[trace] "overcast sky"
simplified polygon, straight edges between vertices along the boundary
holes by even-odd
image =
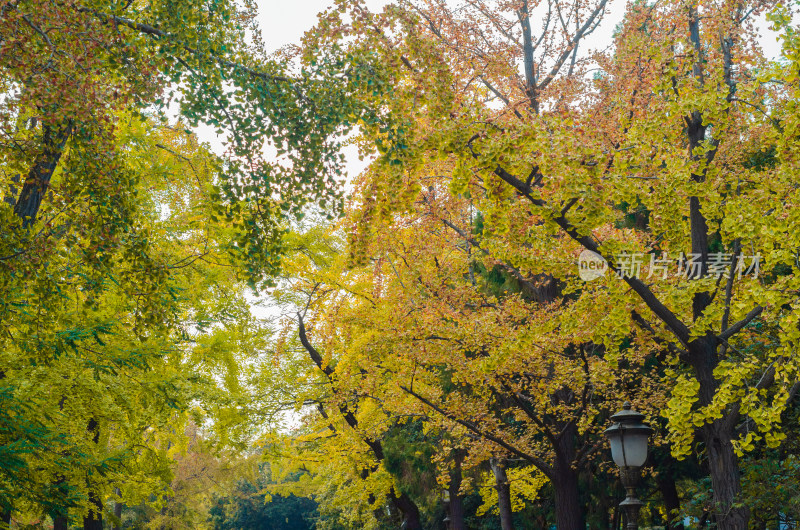
[[[270,51],[274,51],[287,44],[298,43],[304,32],[310,29],[316,24],[317,14],[334,4],[332,0],[258,0],[259,12],[259,20],[263,33],[265,44]],[[384,5],[389,4],[388,0],[367,0],[367,6],[374,11],[380,10]]]
[[[316,22],[317,14],[332,5],[333,0],[258,0],[259,10],[259,19],[266,45],[270,51],[274,51],[287,44],[298,43],[304,32],[311,28]],[[605,18],[607,19],[600,31],[596,32],[594,39],[601,40],[609,37],[614,26],[621,18],[625,4],[623,0],[611,1]],[[773,35],[763,35],[762,44],[768,56],[774,56],[779,50]],[[372,10],[380,10],[390,0],[367,0],[368,7]]]

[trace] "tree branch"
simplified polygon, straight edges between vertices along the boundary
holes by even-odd
[[[670,310],[659,300],[646,284],[637,278],[625,276],[624,280],[640,297],[651,310],[662,320],[683,345],[689,343],[690,329]],[[596,253],[605,259],[608,263],[613,264],[611,256],[605,255],[601,252],[597,241],[591,236],[581,234],[575,226],[571,224],[565,216],[556,214],[551,219],[575,241],[581,244],[584,248]],[[527,184],[498,165],[493,172],[523,196],[534,205],[549,211],[549,206],[547,202],[531,195],[532,188]],[[479,158],[478,154],[473,151],[473,158]]]
[[[718,335],[718,340],[725,341],[740,331],[755,318],[762,313],[764,308],[759,305],[752,310],[740,321],[732,325],[727,329],[723,331]]]
[[[591,28],[595,20],[604,10],[608,0],[601,0],[596,9],[590,14],[583,26],[581,26],[559,57],[551,70],[545,78],[537,85],[537,90],[541,91],[550,84],[572,53],[574,49],[587,31]]]
[[[539,114],[539,104],[537,92],[537,81],[533,53],[534,55],[528,0],[523,0],[521,7],[517,14],[522,27],[523,37],[523,51],[525,82],[525,92],[530,102],[532,108],[535,114]]]
[[[79,5],[74,8],[79,12],[92,14],[105,23],[114,23],[144,34],[164,39],[172,39],[173,37],[166,32],[154,26],[137,22],[127,18],[114,15],[111,15]],[[267,81],[293,83],[293,79],[283,76],[276,76],[260,72],[244,65],[232,62],[212,54],[205,53],[185,44],[180,44],[181,48],[190,53],[199,57],[216,62],[222,66],[236,70],[242,71],[253,77],[259,78]]]
[[[400,385],[401,389],[414,397],[434,410],[452,421],[461,425],[483,438],[493,442],[514,454],[526,460],[538,468],[544,474],[552,480],[553,478],[553,471],[551,467],[541,459],[518,449],[512,446],[503,440],[491,434],[484,432],[472,422],[460,419],[436,405],[429,400],[404,386]]]

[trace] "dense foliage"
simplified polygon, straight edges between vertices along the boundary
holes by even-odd
[[[655,430],[642,488],[642,524],[660,527],[771,528],[800,521],[797,474],[800,312],[798,151],[800,34],[790,6],[761,2],[486,1],[399,0],[374,13],[360,0],[337,0],[296,47],[265,55],[252,0],[86,0],[1,0],[0,5],[0,488],[0,525],[65,528],[330,528],[451,528],[620,528],[622,491],[602,433],[624,401],[632,401]],[[343,148],[354,143],[368,160],[367,169],[345,182]],[[779,37],[781,57],[766,57],[758,41],[759,24],[769,24]],[[226,143],[216,154],[192,130],[209,125]],[[581,267],[587,259],[610,270],[591,279]],[[622,15],[612,34],[607,19],[613,9]]]

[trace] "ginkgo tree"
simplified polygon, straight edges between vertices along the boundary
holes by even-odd
[[[120,463],[163,471],[160,445],[181,434],[189,404],[204,403],[199,415],[213,416],[220,442],[239,444],[258,428],[236,421],[250,400],[241,398],[245,370],[237,356],[263,351],[264,328],[251,317],[242,293],[245,285],[267,283],[279,264],[284,219],[301,214],[304,204],[334,205],[340,201],[336,186],[341,169],[340,137],[357,118],[341,87],[358,85],[369,65],[320,50],[302,64],[291,57],[268,58],[260,49],[253,2],[133,2],[7,0],[0,3],[0,128],[3,136],[0,223],[0,272],[3,352],[0,373],[9,415],[3,419],[4,448],[9,457],[3,476],[3,520],[23,509],[48,512],[62,528],[69,510],[85,515],[84,527],[97,529],[112,485],[133,498],[151,487],[120,487],[118,481],[138,474]],[[228,150],[220,160],[186,136],[188,128],[202,122],[228,136]],[[33,481],[31,454],[49,455]],[[183,118],[176,124],[165,119],[166,109],[173,103]],[[267,157],[271,147],[282,160]],[[163,484],[166,474],[150,484]]]
[[[386,71],[392,72],[393,97],[383,100],[384,112],[394,117],[394,129],[379,131],[364,127],[365,138],[383,144],[365,191],[362,223],[374,226],[409,207],[432,178],[449,180],[451,193],[479,197],[485,233],[505,235],[497,246],[486,248],[527,277],[550,276],[561,279],[577,273],[577,256],[584,250],[609,265],[616,274],[575,289],[602,294],[577,317],[593,323],[596,312],[609,312],[604,324],[606,343],[619,346],[624,337],[641,332],[667,353],[660,360],[675,388],[666,411],[675,456],[681,457],[694,448],[708,463],[713,491],[712,510],[719,528],[746,529],[750,511],[741,494],[738,458],[759,442],[775,448],[782,441],[781,415],[797,391],[797,257],[796,114],[797,37],[787,8],[756,2],[685,2],[629,3],[609,49],[597,51],[586,37],[594,32],[611,3],[520,2],[472,2],[456,8],[442,2],[406,1],[386,15],[372,15],[358,3],[349,19],[331,17],[321,41],[347,35],[353,46],[366,46],[384,58]],[[783,60],[765,58],[757,41],[757,22],[766,20],[782,35]],[[766,350],[760,332],[767,326],[777,339]]]
[[[272,391],[282,396],[283,407],[303,416],[303,428],[290,433],[273,432],[262,441],[275,473],[280,476],[299,471],[305,472],[301,479],[281,486],[278,491],[315,496],[321,503],[320,509],[329,516],[329,524],[344,524],[354,527],[372,527],[384,518],[385,506],[398,513],[408,528],[422,528],[419,507],[384,464],[389,452],[382,439],[396,420],[367,399],[356,397],[354,401],[345,397],[348,388],[340,385],[340,375],[323,357],[317,335],[309,336],[306,331],[306,320],[317,322],[336,295],[337,288],[324,285],[322,278],[329,279],[356,298],[362,289],[370,289],[370,276],[353,270],[338,282],[332,279],[343,272],[342,242],[333,234],[327,234],[319,227],[302,234],[294,233],[287,241],[283,286],[270,296],[290,312],[290,317],[284,320],[276,348],[276,365],[294,374],[294,378],[275,380]],[[273,372],[278,367],[267,363],[264,371]]]
[[[533,501],[542,486],[551,481],[555,491],[556,521],[564,529],[585,526],[579,475],[595,465],[593,456],[604,443],[601,432],[619,399],[632,398],[654,411],[667,400],[657,376],[643,367],[661,352],[641,336],[630,335],[627,345],[604,335],[616,313],[610,306],[613,300],[601,292],[586,291],[579,300],[542,301],[548,291],[480,247],[504,239],[476,233],[470,225],[471,202],[431,186],[414,205],[413,212],[393,216],[390,230],[381,230],[362,250],[370,258],[361,264],[352,263],[340,244],[320,253],[318,249],[329,238],[316,229],[305,235],[295,257],[286,259],[290,287],[279,297],[300,311],[299,331],[293,319],[287,319],[287,340],[279,350],[280,364],[302,362],[304,349],[312,378],[288,383],[290,399],[303,414],[303,430],[269,443],[276,463],[309,473],[309,479],[288,486],[323,497],[333,480],[338,494],[322,502],[355,509],[368,498],[351,496],[352,482],[372,493],[371,507],[387,487],[375,477],[396,471],[387,462],[392,432],[411,431],[416,420],[438,448],[432,457],[437,463],[440,484],[451,489],[451,509],[476,487],[467,480],[462,490],[462,470],[493,469],[497,480],[481,491],[491,507],[499,503],[503,529],[512,527],[512,509],[524,509],[523,497]],[[608,311],[594,319],[580,318],[588,304],[608,303]],[[358,207],[347,215],[345,226],[360,222],[362,211]],[[504,270],[512,281],[500,287],[491,274]],[[450,517],[457,528],[465,515],[454,507]],[[371,175],[357,180],[357,189],[369,184]],[[395,491],[402,491],[402,479],[394,475]],[[505,459],[526,463],[505,468]],[[341,253],[334,259],[319,259],[330,252]],[[619,358],[625,352],[627,367],[620,367]],[[507,490],[508,477],[515,477],[512,491]],[[405,520],[413,528],[420,515]],[[415,512],[397,503],[404,515]],[[367,470],[359,479],[357,470]]]
[[[3,466],[2,496],[7,518],[13,512],[50,515],[58,528],[69,523],[67,518],[86,514],[85,526],[99,525],[108,498],[130,504],[167,497],[173,448],[183,446],[188,421],[211,422],[207,443],[241,452],[252,436],[254,428],[243,421],[254,387],[246,372],[247,361],[262,353],[269,330],[252,315],[245,296],[246,280],[237,270],[226,247],[231,226],[208,221],[215,207],[211,194],[220,161],[180,128],[159,126],[131,115],[120,120],[118,133],[127,147],[119,162],[119,176],[127,175],[133,187],[125,213],[132,222],[117,234],[109,227],[94,243],[75,221],[94,215],[94,205],[70,208],[71,217],[48,218],[50,240],[29,259],[9,260],[4,286],[3,384],[18,414],[16,430],[4,431],[3,444],[15,465]],[[37,436],[21,434],[33,429]],[[27,438],[29,447],[17,445]]]
[[[0,217],[0,380],[2,455],[0,508],[6,522],[15,510],[50,515],[59,529],[77,514],[88,528],[100,528],[106,502],[169,497],[169,463],[190,422],[212,424],[208,442],[242,449],[264,426],[241,419],[274,416],[287,402],[307,413],[297,455],[326,458],[315,470],[337,478],[323,486],[333,503],[347,502],[336,487],[358,499],[339,514],[351,524],[377,524],[386,502],[412,527],[420,527],[424,496],[413,496],[387,459],[386,443],[408,421],[438,443],[434,456],[441,482],[460,483],[454,472],[492,463],[504,527],[511,525],[507,476],[527,476],[531,496],[547,480],[555,490],[558,527],[584,528],[578,473],[602,449],[601,425],[624,398],[632,397],[654,425],[664,419],[672,452],[678,459],[695,452],[709,468],[713,501],[706,507],[720,529],[746,529],[750,506],[741,495],[740,458],[756,449],[780,447],[782,418],[800,386],[797,233],[798,31],[787,8],[765,2],[695,1],[613,4],[610,0],[469,2],[456,6],[440,0],[402,0],[375,15],[358,0],[338,0],[297,52],[269,58],[260,51],[253,2],[4,0],[0,5],[0,119],[2,166]],[[307,364],[286,369],[299,388],[285,388],[258,353],[268,351],[269,330],[249,314],[244,284],[271,285],[288,248],[288,226],[317,205],[330,214],[341,208],[342,145],[356,125],[358,145],[377,156],[357,182],[355,200],[347,212],[348,250],[335,260],[289,265],[300,280],[299,336],[291,340]],[[226,134],[227,152],[213,157],[183,130],[203,122]],[[783,59],[768,60],[757,43],[757,22],[766,20],[781,34]],[[607,49],[591,48],[608,10],[625,10]],[[613,271],[592,281],[579,275],[578,258]],[[164,121],[164,109],[174,103],[183,121]],[[502,461],[511,455],[529,465],[506,470]]]
[[[7,150],[9,159],[3,187],[11,186],[15,213],[25,227],[37,220],[53,175],[67,151],[83,158],[83,172],[73,175],[77,190],[99,189],[98,195],[111,197],[130,188],[114,178],[113,152],[117,149],[115,126],[118,111],[164,110],[172,104],[191,125],[208,124],[226,137],[227,149],[217,192],[218,214],[238,226],[230,249],[243,259],[255,283],[266,279],[278,266],[283,219],[302,214],[303,205],[316,204],[334,209],[341,201],[342,137],[359,119],[377,123],[381,117],[350,96],[358,85],[369,83],[371,92],[377,90],[369,55],[336,54],[325,48],[308,48],[303,57],[288,55],[269,57],[261,50],[254,2],[234,0],[205,3],[174,1],[110,3],[102,0],[83,2],[9,0],[3,2],[0,32],[2,52],[2,129],[10,140]]]

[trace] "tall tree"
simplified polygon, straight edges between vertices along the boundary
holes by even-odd
[[[102,497],[117,485],[125,498],[135,498],[149,479],[163,486],[165,458],[154,447],[157,438],[183,430],[165,426],[177,411],[185,413],[190,403],[204,403],[215,419],[220,442],[240,443],[247,432],[235,418],[245,408],[238,383],[238,354],[252,355],[260,336],[241,322],[253,323],[243,299],[244,279],[254,284],[268,283],[279,264],[284,221],[312,202],[327,206],[341,202],[336,183],[341,171],[340,137],[358,117],[339,88],[359,81],[360,63],[340,77],[342,62],[332,68],[325,51],[290,59],[296,70],[283,58],[267,58],[259,49],[253,2],[233,0],[209,3],[3,0],[0,4],[0,129],[3,137],[0,218],[0,280],[3,352],[0,361],[0,376],[10,400],[3,443],[13,465],[3,466],[3,514],[15,497],[29,498],[61,523],[68,508],[90,509],[85,525],[99,525]],[[203,121],[228,135],[228,150],[222,160],[209,155],[182,131]],[[20,487],[29,470],[31,446],[48,454],[32,487]],[[162,116],[170,103],[175,103],[184,120],[173,127]],[[268,146],[277,150],[284,160],[267,157]],[[143,130],[159,124],[162,130],[149,137]],[[245,36],[249,32],[256,44],[248,49]],[[154,114],[153,121],[143,121],[143,112]],[[127,476],[127,485],[113,483]]]
[[[344,88],[358,85],[369,67],[368,57],[339,59],[323,49],[309,49],[305,57],[265,57],[261,50],[253,3],[248,0],[190,4],[170,1],[111,3],[100,0],[79,3],[50,1],[3,0],[0,27],[2,88],[5,95],[0,114],[10,159],[4,189],[13,181],[18,182],[6,196],[25,227],[36,221],[49,185],[67,150],[83,160],[83,171],[73,175],[76,190],[87,191],[95,185],[111,196],[128,188],[113,179],[114,166],[109,161],[115,150],[115,112],[126,109],[136,111],[175,103],[190,124],[205,123],[227,135],[228,150],[224,170],[220,174],[219,213],[238,227],[230,250],[245,259],[254,282],[262,279],[277,267],[282,221],[287,215],[302,215],[302,206],[311,203],[335,207],[341,200],[337,178],[341,175],[340,138],[360,118],[371,119],[356,108]],[[246,44],[247,31],[255,38],[253,47]],[[283,159],[267,155],[270,147]]]
[[[70,207],[71,217],[50,216],[36,247],[4,263],[3,383],[10,405],[4,409],[15,427],[3,432],[2,443],[12,465],[4,466],[0,498],[16,507],[32,506],[62,522],[92,505],[85,525],[98,525],[106,498],[117,487],[120,491],[115,498],[133,504],[164,492],[170,480],[170,459],[162,447],[179,444],[190,405],[202,406],[215,426],[213,444],[240,445],[252,435],[252,428],[241,426],[250,389],[239,377],[241,363],[261,352],[267,330],[251,314],[244,295],[245,282],[236,275],[226,248],[230,226],[209,221],[215,205],[210,195],[219,161],[181,129],[158,127],[138,117],[125,116],[118,124],[118,133],[128,149],[117,160],[117,178],[133,186],[118,210],[128,218],[125,228],[104,222],[98,235],[79,223],[99,214],[97,203]]]
[[[602,293],[600,305],[586,305],[586,316],[607,310],[609,343],[631,335],[637,328],[670,353],[661,360],[677,382],[667,411],[675,456],[685,455],[695,440],[708,458],[714,497],[713,511],[719,529],[745,529],[749,515],[741,490],[738,457],[760,440],[773,447],[781,442],[780,416],[797,389],[797,232],[793,229],[797,201],[794,126],[796,37],[784,9],[773,10],[769,17],[785,33],[784,62],[766,61],[757,43],[755,21],[771,9],[765,3],[717,2],[702,5],[679,1],[656,5],[630,4],[609,51],[592,50],[585,37],[596,28],[607,2],[534,4],[523,0],[492,5],[479,1],[454,9],[442,2],[408,2],[392,13],[398,32],[380,32],[387,23],[356,5],[352,23],[337,18],[336,27],[382,53],[395,90],[383,103],[399,124],[374,164],[364,201],[365,223],[407,209],[417,192],[433,175],[445,175],[454,194],[484,194],[485,231],[506,234],[518,245],[497,248],[516,270],[561,278],[582,249],[597,254],[619,274],[581,288]],[[756,339],[756,322],[766,322],[778,329],[779,344],[765,357],[745,354]],[[634,227],[625,222],[630,214],[639,220]],[[552,256],[572,256],[559,263]],[[740,425],[753,427],[740,435]]]

